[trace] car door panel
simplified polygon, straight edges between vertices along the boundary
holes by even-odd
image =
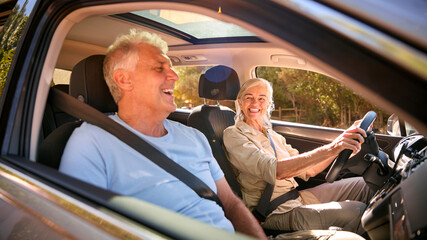
[[[287,122],[283,122],[273,121],[273,129],[282,135],[287,139],[287,143],[291,144],[292,146],[300,151],[300,153],[304,152],[309,151],[315,148],[328,143],[332,141],[341,134],[343,130],[332,128],[314,126]],[[400,141],[401,137],[390,136],[381,134],[376,134],[376,139],[380,148],[389,155],[393,148],[399,140]]]

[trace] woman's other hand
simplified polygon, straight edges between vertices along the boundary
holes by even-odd
[[[367,136],[365,131],[359,127],[361,120],[357,120],[351,127],[346,130],[340,135],[331,143],[331,147],[339,152],[340,152],[345,149],[349,149],[353,151],[353,154],[357,154],[360,150],[361,149],[361,145],[364,141],[364,140]]]

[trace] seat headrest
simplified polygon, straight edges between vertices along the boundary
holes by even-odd
[[[93,55],[82,60],[74,66],[71,76],[69,90],[70,95],[82,101],[104,113],[115,112],[117,111],[117,105],[114,100],[104,79],[103,68],[104,55]]]
[[[235,100],[240,89],[240,84],[238,76],[235,70],[229,67],[221,65],[218,65],[208,70],[200,76],[199,85],[199,95],[201,98],[205,98],[213,100]]]

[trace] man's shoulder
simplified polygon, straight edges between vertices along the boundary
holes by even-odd
[[[194,141],[198,141],[202,142],[204,141],[208,142],[206,137],[202,132],[197,129],[183,124],[175,121],[170,120],[166,119],[167,123],[169,127],[167,127],[170,131],[171,129],[173,133],[176,137],[176,135],[180,135],[182,137],[186,136],[186,137],[191,139]]]
[[[192,127],[187,126],[179,122],[167,119],[166,120],[167,124],[172,128],[175,130],[190,132],[194,132],[201,133],[200,131]]]
[[[74,132],[77,132],[80,136],[80,134],[85,135],[92,135],[96,136],[98,135],[105,136],[103,135],[114,136],[108,132],[110,131],[105,130],[102,128],[98,126],[87,122],[83,122],[80,126],[81,127],[76,128],[77,131]],[[109,118],[113,120],[119,124],[123,125],[123,124],[120,120],[116,114],[112,114],[114,115],[108,115]]]
[[[70,138],[77,139],[85,138],[94,139],[98,139],[98,138],[102,139],[108,137],[108,132],[101,128],[95,125],[91,124],[87,122],[83,122],[79,127],[75,128]]]

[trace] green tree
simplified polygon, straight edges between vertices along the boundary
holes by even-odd
[[[198,90],[199,81],[200,75],[208,70],[212,66],[194,66],[190,67],[174,67],[179,77],[179,79],[175,85],[174,94],[176,103],[178,107],[184,107],[184,106],[188,107],[195,106],[199,105],[203,103],[203,99],[199,97]]]
[[[280,73],[283,69],[279,67],[257,67],[257,75],[262,78],[263,78],[272,83],[272,87],[276,90],[273,93],[273,97],[275,106],[288,107],[290,107],[289,102],[289,97],[287,96],[288,92],[286,88],[286,82],[282,77],[281,79]]]
[[[27,22],[28,18],[25,14],[26,6],[28,2],[26,0],[21,9],[18,3],[12,11],[5,25],[0,32],[0,41],[1,46],[0,53],[0,98],[3,91],[9,69],[15,52],[15,49],[18,44],[21,35]]]
[[[388,115],[353,92],[348,89],[341,83],[325,75],[304,70],[287,68],[271,67],[257,67],[257,76],[264,78],[273,83],[274,92],[273,95],[277,110],[280,107],[291,107],[299,110],[296,113],[296,121],[304,123],[332,127],[347,128],[356,120],[362,118],[367,111],[371,110],[375,110],[380,117],[378,124],[382,129],[385,122],[384,117]]]

